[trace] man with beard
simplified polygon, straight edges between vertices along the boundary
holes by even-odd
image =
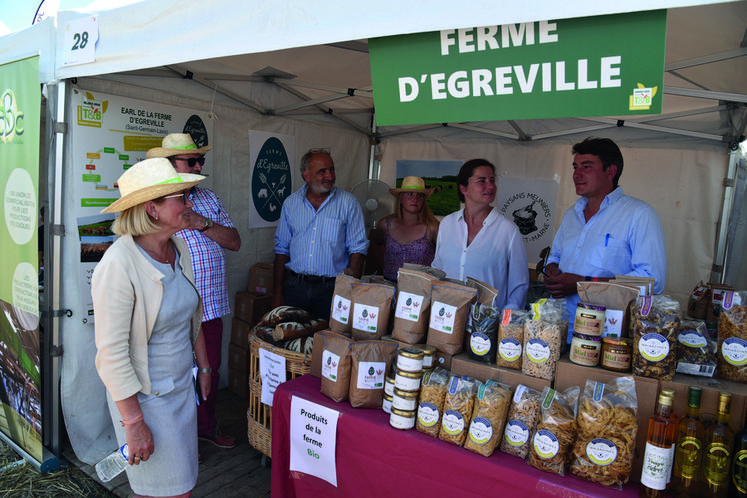
[[[361,276],[368,246],[362,212],[358,201],[349,193],[335,187],[335,167],[329,151],[325,149],[310,149],[301,159],[301,172],[306,184],[286,199],[282,207],[281,215],[275,236],[274,289],[272,308],[285,304],[307,310],[316,318],[328,320],[333,296],[336,275],[342,271],[357,278]],[[283,286],[287,271],[288,278]]]

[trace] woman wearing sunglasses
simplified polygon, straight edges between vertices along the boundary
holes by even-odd
[[[120,236],[106,252],[92,275],[92,294],[95,313],[96,368],[107,389],[107,402],[119,446],[128,443],[129,465],[126,472],[135,495],[189,497],[196,482],[198,469],[197,417],[192,367],[195,362],[201,395],[204,400],[210,391],[210,370],[201,327],[202,304],[194,283],[190,254],[184,241],[172,235],[190,225],[191,202],[187,196],[190,189],[205,178],[201,175],[178,173],[166,158],[144,160],[132,166],[117,180],[121,197],[101,212],[121,212],[111,227]]]
[[[397,205],[393,214],[379,220],[371,237],[373,254],[376,259],[377,268],[383,268],[383,275],[389,280],[396,282],[399,268],[405,263],[430,265],[434,257],[439,223],[426,204],[426,199],[433,194],[435,188],[426,188],[423,179],[415,176],[408,176],[402,180],[401,188],[388,189],[397,199]]]

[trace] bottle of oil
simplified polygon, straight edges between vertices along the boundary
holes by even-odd
[[[730,485],[729,496],[737,498],[747,498],[747,424],[736,434],[734,442],[734,456],[732,460]]]
[[[732,458],[733,433],[729,425],[731,394],[722,392],[719,396],[717,422],[710,427],[706,434],[706,443],[703,460],[704,490],[703,496],[722,498],[727,496],[729,480],[729,470]]]
[[[650,418],[645,449],[639,494],[640,497],[655,498],[666,496],[667,482],[673,460],[672,455],[676,437],[677,425],[672,416],[673,398],[663,393],[658,396],[658,403],[654,415]]]
[[[678,423],[677,441],[673,474],[673,493],[675,497],[698,497],[702,496],[701,483],[701,468],[704,443],[705,430],[700,418],[702,389],[694,386],[689,388],[687,413]]]

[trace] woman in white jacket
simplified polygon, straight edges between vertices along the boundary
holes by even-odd
[[[146,159],[132,166],[117,180],[121,197],[101,212],[121,212],[113,224],[112,230],[120,236],[106,252],[95,269],[92,279],[92,294],[95,314],[96,368],[107,389],[107,400],[119,445],[128,444],[129,460],[127,475],[136,496],[170,496],[189,497],[196,482],[198,465],[195,391],[192,370],[194,363],[198,368],[197,380],[204,400],[210,388],[210,371],[201,330],[202,305],[193,281],[191,259],[185,243],[172,235],[190,225],[191,203],[188,198],[189,190],[205,177],[198,175],[177,173],[167,159]]]

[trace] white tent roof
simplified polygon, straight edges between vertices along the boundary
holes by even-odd
[[[401,2],[390,0],[377,3],[376,8],[363,10],[335,0],[306,3],[289,0],[272,2],[215,0],[209,4],[171,0],[147,0],[108,11],[97,12],[99,31],[95,63],[66,66],[62,59],[66,23],[91,14],[83,11],[60,11],[55,33],[47,22],[2,38],[3,52],[10,57],[16,51],[39,45],[42,82],[83,77],[110,77],[138,86],[158,86],[162,76],[174,78],[173,91],[193,98],[229,100],[268,115],[281,115],[340,122],[371,135],[373,101],[366,38],[463,27],[576,17],[669,7],[663,114],[623,119],[628,139],[658,140],[682,137],[736,143],[744,133],[747,71],[746,45],[747,1],[723,3],[678,0],[613,2],[579,1],[563,4],[546,0],[508,3],[497,8],[495,2],[478,1],[452,2]],[[608,136],[620,123],[616,117],[604,118],[539,120],[508,122],[435,124],[424,127],[390,127],[376,131],[377,137],[426,130],[429,135],[441,137],[479,133],[515,140],[535,140],[569,134],[592,134],[603,128]],[[193,80],[179,82],[187,74]]]

